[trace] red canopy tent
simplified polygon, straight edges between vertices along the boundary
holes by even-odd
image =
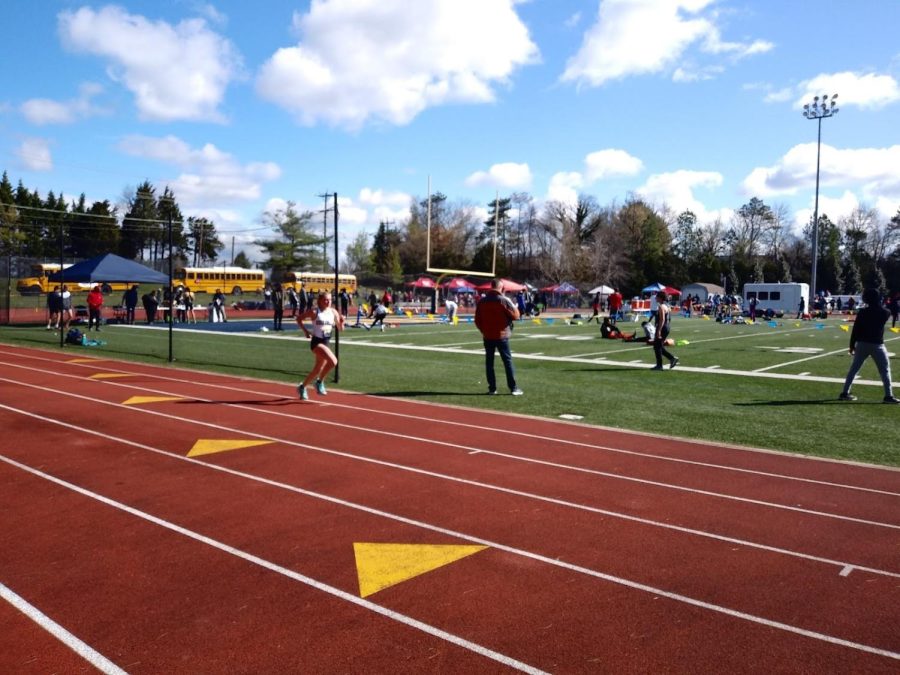
[[[475,288],[474,284],[461,277],[450,279],[450,280],[442,284],[443,288],[449,291],[466,292],[472,292]]]
[[[549,286],[540,289],[540,291],[563,294],[574,294],[579,292],[577,288],[567,282],[562,282],[562,283]]]
[[[525,290],[526,286],[508,279],[502,279],[504,292],[516,292]],[[491,282],[487,282],[477,286],[476,289],[482,291],[490,290],[491,286]]]
[[[435,281],[428,277],[421,277],[413,282],[409,282],[405,285],[411,286],[414,288],[435,288]]]

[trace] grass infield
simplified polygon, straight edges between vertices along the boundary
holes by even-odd
[[[525,396],[487,396],[482,345],[476,328],[464,318],[457,327],[435,322],[412,323],[399,319],[383,333],[348,328],[340,338],[340,380],[336,388],[542,417],[577,416],[582,422],[664,435],[858,461],[900,466],[900,407],[882,404],[883,390],[873,363],[866,363],[853,388],[860,400],[849,404],[836,400],[851,359],[847,352],[850,325],[838,319],[802,323],[789,319],[745,325],[724,325],[703,319],[674,318],[672,338],[681,343],[670,350],[682,360],[674,371],[652,372],[653,350],[642,344],[600,339],[597,323],[574,325],[564,319],[518,322],[512,340],[517,377]],[[174,331],[175,367],[200,369],[278,381],[297,382],[313,363],[307,344],[291,324],[285,333],[259,332],[268,322],[230,322],[227,328],[246,328],[243,332]],[[168,330],[108,325],[100,336],[107,344],[101,347],[65,347],[73,352],[165,364],[168,352]],[[0,342],[58,349],[58,337],[41,326],[0,327]],[[887,351],[900,353],[900,334],[886,332]],[[502,395],[506,390],[500,358],[495,365]],[[897,382],[900,360],[892,355],[893,377]],[[621,322],[626,333],[638,328],[638,323]]]

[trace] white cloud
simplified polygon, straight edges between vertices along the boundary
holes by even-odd
[[[189,207],[197,207],[258,199],[261,195],[261,184],[279,178],[282,172],[277,164],[270,162],[252,162],[242,165],[230,154],[222,151],[212,144],[207,144],[200,148],[193,148],[179,138],[172,135],[160,138],[134,135],[124,138],[119,145],[120,150],[130,155],[151,159],[175,165],[185,172],[169,182],[179,200]]]
[[[49,171],[53,169],[53,163],[48,140],[41,138],[25,138],[15,153],[26,169],[34,171]]]
[[[62,102],[49,99],[31,99],[22,104],[21,112],[30,123],[36,125],[61,124],[69,124],[77,120],[105,113],[105,110],[94,105],[91,99],[102,91],[102,85],[88,82],[82,84],[79,88],[79,96],[74,99]]]
[[[592,183],[596,181],[611,178],[633,176],[641,172],[644,166],[641,160],[620,149],[606,149],[590,153],[585,158],[585,178],[587,183]]]
[[[721,173],[684,170],[651,175],[645,183],[634,192],[651,203],[667,205],[677,213],[690,209],[701,223],[713,221],[718,217],[726,218],[731,214],[731,209],[719,210],[709,210],[694,194],[695,189],[712,189],[720,187],[724,181]]]
[[[513,7],[519,0],[434,0],[410,3],[405,0],[333,0],[312,3],[307,14],[294,16],[294,29],[301,39],[296,46],[278,49],[260,70],[257,85],[258,94],[291,112],[301,124],[310,125],[323,121],[331,125],[358,128],[372,119],[399,125],[406,124],[428,107],[451,103],[484,103],[494,100],[494,86],[507,83],[516,68],[536,61],[539,52]]]
[[[376,207],[393,205],[403,208],[408,208],[412,198],[408,193],[400,192],[386,192],[380,189],[372,189],[367,187],[360,190],[359,197],[359,201],[365,204]]]
[[[578,11],[565,20],[564,25],[567,28],[574,28],[581,22],[582,16],[582,12]]]
[[[832,222],[836,223],[841,219],[849,215],[861,205],[858,196],[846,189],[840,197],[835,198],[820,194],[819,203],[819,216],[826,215]],[[798,209],[795,213],[792,231],[796,234],[801,233],[806,226],[812,221],[814,213],[814,195],[812,195],[807,208]]]
[[[864,109],[878,109],[900,100],[900,85],[891,75],[879,75],[874,73],[860,74],[847,71],[830,74],[821,74],[798,85],[794,108],[801,109],[803,105],[812,103],[814,96],[838,94],[839,107],[851,105]]]
[[[532,179],[531,171],[527,163],[500,163],[492,165],[488,171],[477,171],[465,179],[465,185],[472,187],[490,187],[510,189],[524,189],[530,187]]]
[[[715,21],[719,17],[711,7],[715,0],[601,0],[597,21],[585,34],[579,51],[569,59],[561,79],[568,82],[598,86],[610,81],[634,75],[656,73],[674,69],[678,81],[689,81],[715,75],[719,66],[689,67],[681,63],[691,46],[693,55],[726,56],[733,60],[770,50],[773,45],[760,39],[749,43],[723,41]]]
[[[584,180],[582,174],[578,172],[558,172],[551,177],[549,184],[546,197],[547,201],[557,201],[569,204],[577,204],[578,194],[584,186]]]
[[[223,116],[217,111],[229,82],[239,75],[240,57],[230,42],[209,29],[204,19],[188,19],[174,25],[161,21],[151,21],[140,15],[129,14],[122,8],[110,5],[96,11],[86,6],[74,11],[63,11],[58,15],[59,31],[64,44],[72,51],[97,55],[109,61],[108,73],[113,80],[120,82],[134,94],[136,105],[142,118],[161,121],[184,120],[223,121]]]
[[[891,200],[900,199],[900,174],[896,171],[900,163],[900,144],[884,148],[838,149],[826,144],[821,144],[820,187],[838,186],[843,188],[858,187],[867,201],[882,198]],[[793,195],[800,189],[809,189],[815,187],[817,143],[807,143],[794,146],[773,166],[755,168],[743,182],[742,186],[746,194],[763,198],[775,195]]]

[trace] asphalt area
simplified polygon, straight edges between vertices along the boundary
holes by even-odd
[[[805,458],[566,423],[331,390],[302,403],[289,385],[82,356],[72,352],[0,347],[0,627],[0,673],[96,672],[171,673],[388,672],[897,673],[900,662],[900,470]]]

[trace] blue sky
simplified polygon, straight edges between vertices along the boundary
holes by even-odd
[[[339,0],[204,3],[190,0],[125,1],[119,4],[14,0],[4,8],[4,86],[0,96],[0,166],[29,187],[120,202],[125,191],[145,179],[174,190],[186,214],[213,217],[226,242],[234,235],[239,250],[260,233],[261,214],[293,200],[303,208],[321,209],[320,192],[340,193],[341,249],[361,230],[373,234],[381,219],[403,222],[411,197],[425,198],[429,174],[433,189],[482,209],[498,192],[528,191],[540,202],[591,193],[603,204],[637,194],[676,213],[690,207],[703,221],[724,220],[753,196],[787,208],[797,226],[810,218],[815,189],[816,123],[801,117],[802,105],[815,95],[839,93],[839,114],[823,122],[821,210],[836,221],[863,204],[889,219],[900,207],[900,4],[897,0],[823,1],[813,4],[778,0]]]

